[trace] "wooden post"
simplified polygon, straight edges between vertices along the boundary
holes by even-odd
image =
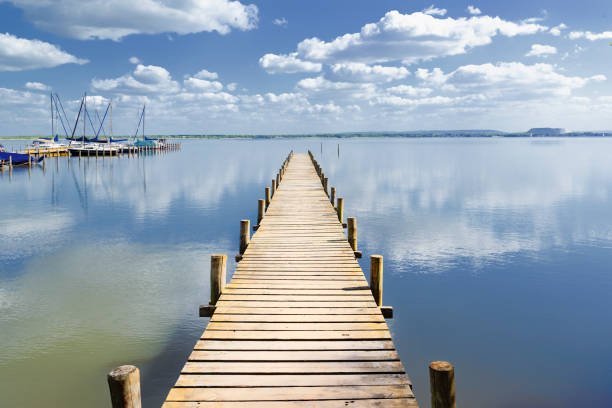
[[[137,367],[130,365],[124,365],[116,368],[110,372],[107,376],[111,396],[112,408],[141,408],[140,383],[140,375]]]
[[[343,198],[337,198],[337,208],[336,208],[338,216],[340,223],[343,223]]]
[[[13,168],[12,161],[12,155],[9,155],[9,171],[12,171],[12,166]]]
[[[382,306],[383,282],[383,259],[382,255],[371,255],[370,272],[370,287],[375,301],[378,306]]]
[[[242,255],[245,251],[246,250],[250,240],[250,220],[241,220],[240,223],[240,254]]]
[[[454,368],[452,364],[444,361],[433,361],[429,367],[431,398],[431,408],[456,408],[454,376]]]
[[[328,187],[328,179],[326,176],[323,180],[323,185],[325,193],[329,198]]]
[[[348,241],[353,251],[357,251],[357,229],[356,218],[354,217],[348,217],[347,219],[348,231]]]
[[[30,168],[32,164],[31,161],[31,156],[29,152],[28,155],[28,165]]]
[[[336,189],[335,187],[331,187],[330,202],[334,205],[336,198]]]
[[[258,212],[257,225],[260,225],[265,211],[265,201],[261,199],[259,200],[258,201]]]
[[[280,184],[280,175],[281,174],[277,173],[276,178],[276,183],[277,189]]]
[[[223,254],[211,254],[210,279],[210,300],[209,304],[214,305],[216,304],[223,290],[226,283],[226,275],[227,255]]]
[[[274,196],[276,189],[276,180],[274,179],[272,179],[271,186],[271,197],[275,197]]]
[[[270,187],[266,187],[265,190],[265,206],[266,212],[268,208],[270,203]]]
[[[43,173],[46,169],[46,162],[45,158],[46,158],[44,154],[43,157]]]

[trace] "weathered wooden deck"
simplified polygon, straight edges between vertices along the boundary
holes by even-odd
[[[236,269],[232,279],[223,290],[214,314],[167,397],[164,408],[195,407],[418,407],[410,383],[394,346],[386,323],[373,297],[363,273],[346,238],[335,210],[325,192],[308,155],[294,154],[266,213]]]

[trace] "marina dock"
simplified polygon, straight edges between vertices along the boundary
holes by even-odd
[[[278,185],[252,239],[246,238],[246,248],[231,280],[224,288],[221,282],[221,294],[215,305],[203,309],[213,312],[209,324],[194,348],[175,385],[168,394],[163,408],[224,407],[418,407],[410,381],[395,349],[385,320],[345,235],[338,214],[326,192],[312,160],[307,154],[294,154],[281,169]]]

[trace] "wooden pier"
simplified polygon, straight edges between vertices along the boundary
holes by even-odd
[[[380,282],[376,282],[378,304],[356,258],[356,230],[350,245],[344,233],[342,220],[327,194],[327,179],[322,176],[319,166],[306,154],[291,154],[272,183],[274,193],[253,237],[247,232],[241,244],[243,250],[232,280],[225,286],[225,257],[212,258],[219,280],[213,289],[222,292],[215,304],[201,309],[203,314],[212,313],[210,321],[167,397],[164,408],[228,407],[418,407],[410,381],[396,351],[380,307],[382,290],[382,258],[372,261],[375,268],[380,268]]]

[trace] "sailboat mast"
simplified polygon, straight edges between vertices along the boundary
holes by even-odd
[[[143,140],[145,140],[145,113],[146,105],[143,105],[143,131],[142,129]]]
[[[110,138],[112,139],[113,132],[112,131],[112,100],[111,98],[110,105]]]
[[[54,135],[54,121],[53,102],[53,93],[50,93],[50,105],[51,119],[52,131],[51,136],[53,139]]]
[[[84,145],[85,140],[86,124],[86,122],[85,117],[87,113],[86,106],[86,94],[85,92],[84,99],[84,106],[83,125],[83,137],[82,141]]]

